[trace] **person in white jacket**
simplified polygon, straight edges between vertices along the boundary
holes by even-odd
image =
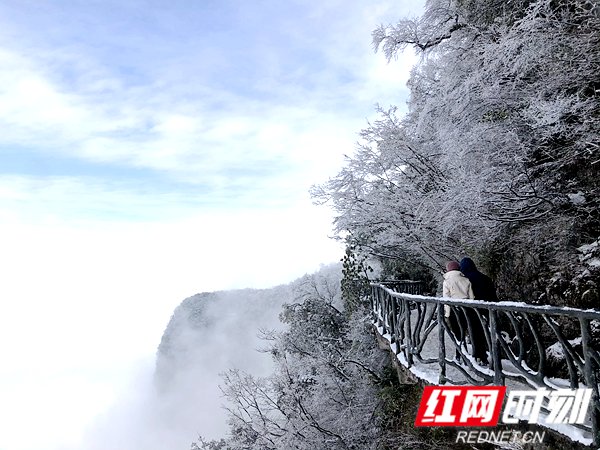
[[[451,261],[446,264],[447,271],[444,275],[443,290],[443,297],[458,299],[473,299],[475,298],[470,280],[461,273],[459,263],[456,261]],[[446,315],[448,318],[449,314]]]
[[[446,265],[447,272],[444,274],[443,289],[443,297],[458,299],[474,299],[474,294],[470,280],[464,276],[460,270],[460,264],[456,261],[449,261]],[[456,308],[452,309],[449,305],[445,305],[444,310],[449,326],[459,345],[461,345],[464,338],[463,334],[467,332],[467,323],[462,313]],[[456,348],[456,360],[460,359],[460,353]]]

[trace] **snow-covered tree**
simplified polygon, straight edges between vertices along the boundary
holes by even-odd
[[[374,45],[392,60],[410,46],[423,55],[408,81],[411,92],[408,114],[399,118],[396,108],[379,109],[379,118],[363,130],[357,150],[337,176],[312,191],[317,202],[331,202],[337,213],[336,230],[354,237],[356,243],[374,255],[396,259],[410,255],[438,270],[445,260],[468,254],[479,259],[496,278],[505,294],[535,300],[544,293],[546,282],[559,267],[576,263],[578,246],[595,241],[600,233],[600,112],[600,9],[597,2],[586,0],[548,0],[511,2],[458,0],[429,0],[423,17],[379,28],[373,32]]]
[[[259,378],[237,371],[230,371],[225,375],[223,391],[230,404],[231,442],[232,448],[262,449],[303,449],[326,448],[332,449],[375,448],[379,431],[376,415],[378,401],[375,385],[383,358],[375,348],[372,336],[364,319],[359,333],[356,326],[350,326],[344,313],[339,308],[339,287],[335,295],[324,294],[323,287],[332,283],[307,277],[300,286],[298,302],[284,307],[281,318],[288,327],[287,332],[270,336],[270,352],[276,363],[276,372],[271,377]]]
[[[195,448],[241,450],[295,449],[302,450],[325,449],[378,449],[399,448],[401,443],[420,444],[424,448],[438,448],[434,442],[430,446],[412,432],[410,435],[385,426],[398,420],[397,410],[405,407],[399,399],[403,398],[402,391],[391,388],[396,375],[389,372],[389,354],[378,348],[373,333],[369,312],[358,305],[351,315],[341,309],[344,304],[340,296],[340,276],[339,272],[326,275],[306,276],[295,285],[296,302],[285,306],[280,317],[287,326],[286,332],[265,334],[268,350],[275,362],[275,372],[269,377],[259,377],[237,370],[230,370],[224,374],[222,390],[228,403],[230,434],[225,440],[206,442],[201,437]]]

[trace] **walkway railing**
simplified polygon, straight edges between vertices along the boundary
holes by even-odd
[[[590,422],[582,427],[591,432],[595,443],[600,442],[600,399],[598,389],[600,366],[600,312],[566,307],[539,306],[516,302],[490,302],[474,300],[462,300],[416,295],[423,291],[419,282],[395,281],[389,282],[373,283],[371,299],[375,322],[389,339],[393,349],[409,368],[417,363],[436,369],[439,384],[452,384],[497,385],[525,383],[535,388],[547,387],[552,389],[588,387],[592,389]],[[485,339],[488,361],[477,361],[471,354],[473,338]],[[451,314],[458,318],[453,332],[449,323],[448,306]]]

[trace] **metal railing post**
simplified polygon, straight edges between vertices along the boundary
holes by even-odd
[[[400,344],[398,343],[397,320],[397,302],[395,298],[394,297],[390,297],[391,307],[391,329],[390,333],[392,337],[393,341],[391,342],[396,342],[396,343],[397,348]]]
[[[593,445],[598,445],[600,442],[599,430],[600,432],[600,416],[599,411],[600,405],[600,401],[598,389],[598,385],[593,365],[595,361],[591,358],[590,343],[590,338],[591,338],[588,319],[581,317],[579,319],[581,332],[582,344],[582,349],[584,360],[584,375],[586,386],[592,389],[592,396],[591,400],[592,406],[590,415],[593,441]]]
[[[402,302],[405,316],[405,335],[404,337],[406,341],[406,356],[409,367],[413,366],[413,343],[412,339],[411,318],[411,313],[409,301],[403,298],[402,297],[401,302]]]
[[[386,292],[383,293],[382,310],[383,328],[385,333],[388,333],[388,315],[389,303],[390,295]]]
[[[504,385],[504,375],[502,371],[501,358],[500,352],[499,337],[497,326],[497,315],[495,310],[489,310],[489,316],[490,338],[491,343],[490,354],[494,371],[494,385]]]
[[[445,328],[443,324],[445,319],[444,312],[444,308],[442,304],[437,304],[438,340],[439,345],[438,358],[440,367],[439,384],[445,384],[446,380],[445,341]]]

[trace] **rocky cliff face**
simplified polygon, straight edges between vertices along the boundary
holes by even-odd
[[[289,286],[282,286],[271,289],[257,290],[250,289],[196,294],[186,299],[175,309],[162,337],[157,353],[154,381],[157,401],[155,405],[150,405],[159,419],[161,427],[168,429],[173,436],[187,436],[186,447],[199,435],[214,439],[227,433],[227,418],[220,386],[222,382],[220,374],[229,369],[249,370],[266,376],[273,368],[270,356],[256,351],[265,345],[259,337],[260,330],[281,327],[278,317],[282,303],[290,301]]]
[[[169,390],[176,378],[190,372],[205,371],[221,371],[227,368],[246,368],[257,364],[264,365],[268,364],[268,359],[255,350],[260,349],[262,345],[259,335],[261,331],[280,327],[278,316],[283,303],[292,301],[291,286],[287,285],[268,289],[249,289],[213,292],[197,294],[186,299],[176,308],[165,330],[158,348],[156,367],[156,380],[159,390]]]

